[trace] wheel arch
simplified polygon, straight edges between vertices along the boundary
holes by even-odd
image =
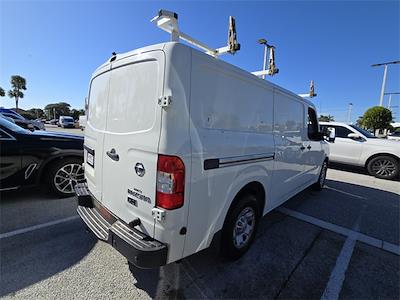
[[[244,195],[249,194],[253,194],[256,198],[259,205],[260,214],[259,218],[261,218],[263,215],[264,210],[266,202],[266,192],[264,187],[262,183],[256,180],[254,180],[247,183],[243,186],[240,189],[235,195],[230,203],[229,207],[226,211],[225,215],[224,216],[222,228],[226,225],[227,218],[232,210],[237,204]]]
[[[232,203],[231,204],[225,217],[227,216],[234,205],[239,201],[242,196],[247,194],[251,194],[255,196],[259,205],[260,212],[262,217],[265,206],[266,200],[266,193],[263,184],[258,181],[253,181],[246,184],[246,185],[242,187],[233,199]]]
[[[83,162],[83,156],[77,153],[71,152],[73,153],[66,153],[53,156],[45,161],[43,163],[39,171],[38,178],[38,182],[40,183],[44,183],[45,181],[46,176],[47,172],[52,165],[57,162],[63,159],[68,158],[77,158],[82,160]]]
[[[220,251],[220,242],[221,238],[222,230],[225,225],[227,221],[227,218],[234,207],[240,200],[242,196],[249,193],[255,195],[260,209],[260,214],[259,218],[263,217],[263,214],[267,199],[267,194],[266,189],[262,183],[256,179],[253,179],[245,184],[236,192],[234,197],[225,213],[221,229],[217,230],[213,235],[209,237],[210,247],[211,248],[218,252]]]

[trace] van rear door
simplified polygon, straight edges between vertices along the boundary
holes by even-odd
[[[104,138],[103,157],[103,177],[102,181],[103,191],[102,204],[127,224],[138,218],[141,222],[140,229],[148,235],[154,237],[154,220],[151,212],[155,205],[158,151],[161,123],[161,108],[158,104],[158,98],[162,95],[165,58],[163,51],[157,50],[127,57],[116,61],[112,63],[109,82],[108,105]]]
[[[85,132],[84,152],[85,168],[85,177],[90,191],[97,200],[101,202],[102,200],[102,172],[103,154],[104,134],[106,123],[109,87],[110,71],[110,65],[106,64],[95,73],[91,81],[90,85],[88,101],[88,108],[87,113],[88,117]]]

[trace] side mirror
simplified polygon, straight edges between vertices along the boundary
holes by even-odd
[[[349,138],[355,140],[359,140],[363,138],[356,133],[350,133],[346,136]]]

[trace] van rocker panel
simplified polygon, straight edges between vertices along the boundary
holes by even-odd
[[[150,237],[136,229],[131,227],[115,217],[103,206],[92,197],[85,184],[76,184],[76,190],[78,205],[77,212],[81,218],[91,231],[95,234],[97,238],[106,242],[113,246],[119,252],[126,257],[128,261],[140,268],[155,268],[166,264],[167,260],[167,254],[168,250],[166,245]],[[89,195],[92,201],[87,200]],[[103,216],[106,210],[107,217]],[[86,187],[86,194],[84,191]]]

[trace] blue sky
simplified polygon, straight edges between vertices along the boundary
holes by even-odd
[[[378,104],[384,68],[371,68],[371,64],[400,59],[400,1],[286,1],[261,1],[249,2],[235,1],[161,2],[145,1],[0,1],[0,86],[8,91],[10,75],[18,74],[26,78],[28,89],[20,103],[21,108],[43,107],[47,104],[62,101],[69,102],[73,108],[83,108],[89,80],[95,68],[109,58],[113,51],[124,52],[144,46],[169,40],[169,36],[149,22],[161,7],[179,13],[179,24],[182,31],[216,48],[226,45],[228,16],[235,15],[238,38],[242,48],[235,56],[226,55],[220,58],[249,71],[261,70],[263,50],[256,42],[258,38],[264,37],[276,47],[276,63],[281,72],[269,80],[297,93],[307,93],[310,79],[314,79],[318,96],[314,100],[320,113],[334,115],[338,121],[345,121],[349,102],[353,103],[353,121],[369,107]],[[389,70],[386,92],[400,92],[400,65],[391,65]],[[400,94],[392,97],[392,105],[396,105],[395,114],[400,121]],[[0,99],[0,106],[14,107],[14,101],[6,97]]]

